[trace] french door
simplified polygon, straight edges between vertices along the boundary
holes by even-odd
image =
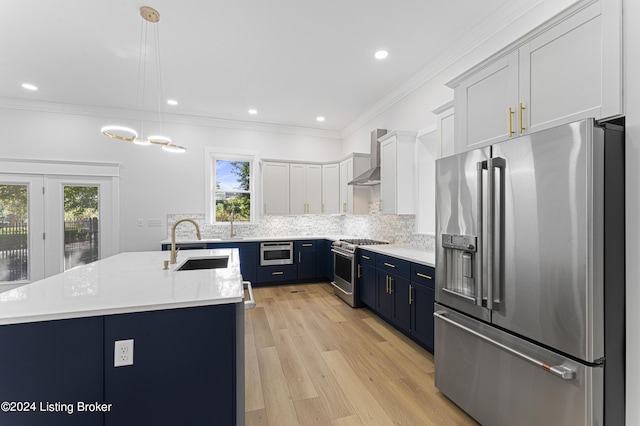
[[[22,284],[38,280],[117,253],[118,249],[118,179],[111,176],[76,176],[15,174],[7,175],[0,174],[0,292]]]
[[[44,266],[45,251],[44,238],[44,199],[43,195],[44,177],[30,175],[0,176],[0,290],[12,288],[20,284],[41,279],[45,277]]]
[[[111,227],[112,217],[110,209],[112,205],[112,179],[107,177],[83,177],[73,176],[59,177],[45,177],[45,275],[50,276],[80,265],[86,264],[112,254],[110,250],[113,234]]]

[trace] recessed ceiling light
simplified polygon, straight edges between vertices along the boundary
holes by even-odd
[[[319,122],[323,122],[325,121],[325,117],[321,116],[319,116],[315,119]]]
[[[252,115],[255,115],[259,112],[255,109],[250,109],[249,108],[248,113]]]
[[[169,99],[168,101],[167,99],[167,104],[174,106],[178,105],[178,102],[177,101],[173,99]]]
[[[25,89],[32,91],[36,91],[38,90],[37,86],[34,85],[29,83],[23,83],[22,86]]]
[[[387,58],[388,54],[388,51],[384,50],[380,50],[375,53],[375,58],[378,59],[383,59]]]

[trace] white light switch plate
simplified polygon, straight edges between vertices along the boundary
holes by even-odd
[[[133,365],[134,355],[134,340],[132,339],[125,340],[115,341],[114,348],[114,367]]]

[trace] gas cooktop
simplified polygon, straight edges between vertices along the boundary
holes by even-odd
[[[336,241],[331,244],[335,248],[339,248],[353,253],[358,246],[369,245],[379,245],[388,244],[388,242],[370,239],[362,238],[356,239],[345,239]]]

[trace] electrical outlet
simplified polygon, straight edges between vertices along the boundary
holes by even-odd
[[[144,222],[143,219],[138,219],[137,221],[137,225],[138,227],[142,227],[144,226]]]
[[[134,340],[132,339],[125,340],[115,341],[114,348],[114,367],[133,365],[134,355]]]

